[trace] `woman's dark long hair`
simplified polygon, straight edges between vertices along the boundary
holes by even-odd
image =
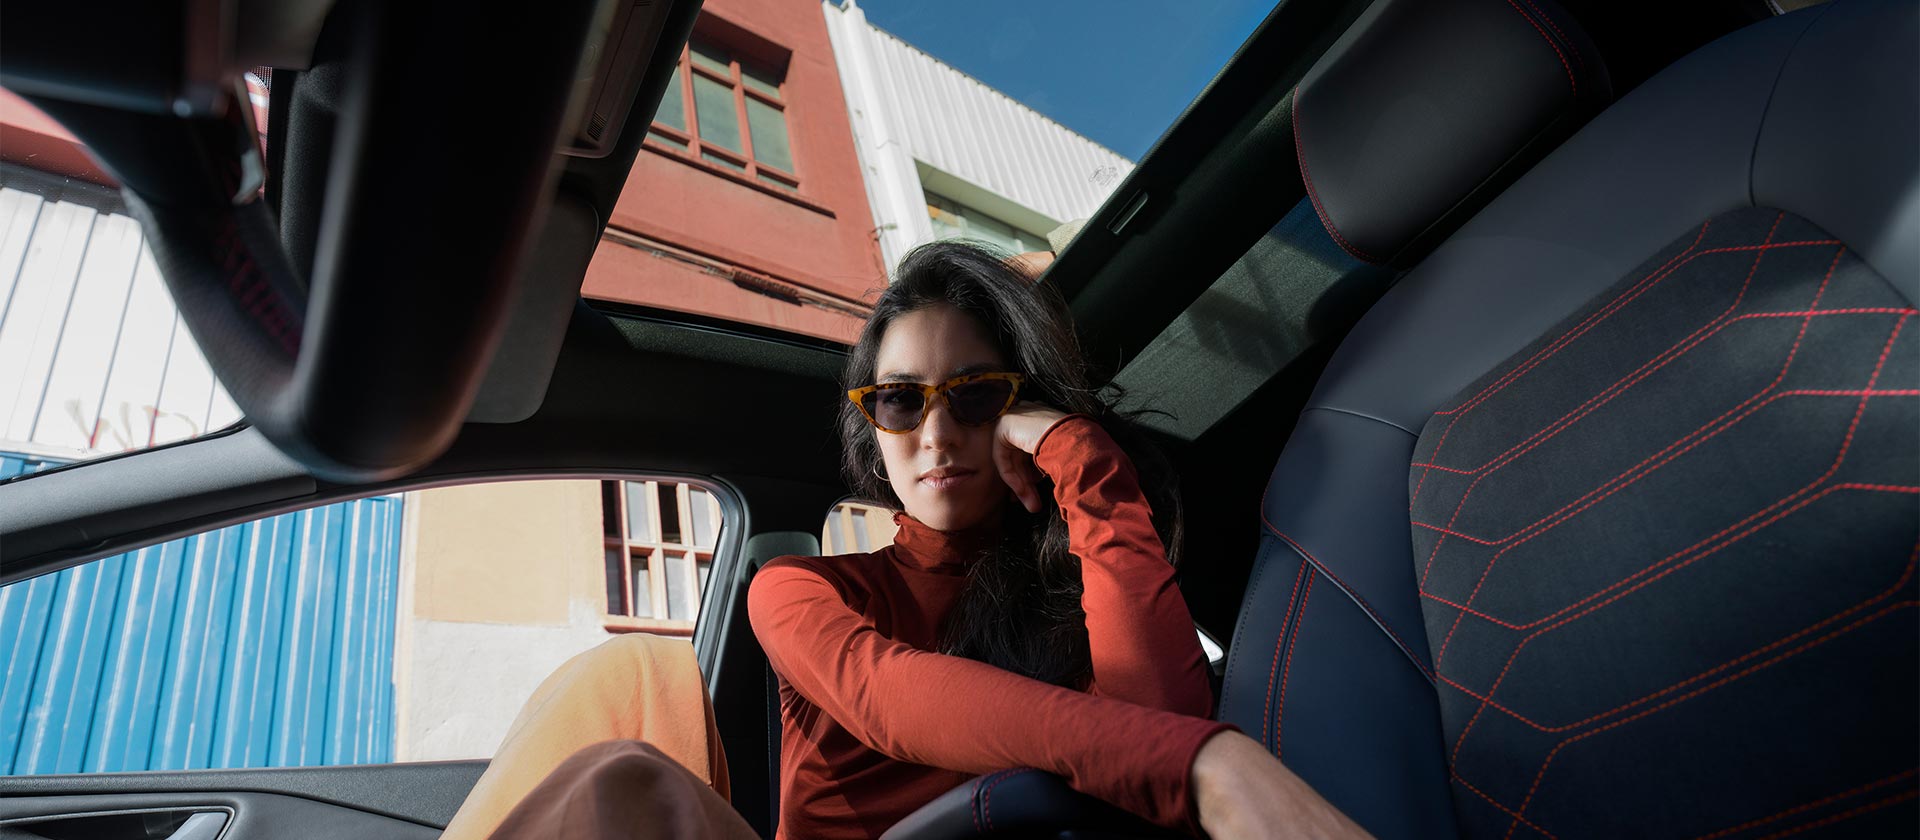
[[[1170,562],[1177,559],[1182,519],[1177,480],[1164,456],[1147,440],[1131,416],[1115,411],[1116,387],[1099,393],[1088,385],[1088,373],[1064,298],[1051,285],[1033,282],[998,254],[965,242],[945,241],[917,247],[902,260],[893,282],[881,296],[847,362],[843,388],[871,385],[876,375],[877,351],[885,331],[897,317],[934,305],[948,304],[976,319],[1002,355],[1024,377],[1019,398],[1090,416],[1103,426],[1133,461]],[[1001,542],[971,564],[965,589],[943,625],[940,650],[1064,687],[1085,688],[1091,676],[1079,559],[1069,552],[1069,536],[1048,484],[1042,484],[1043,509],[1035,515],[1008,497]],[[884,465],[875,432],[850,401],[840,400],[839,428],[843,447],[842,473],[856,495],[901,509],[901,501],[880,474]]]

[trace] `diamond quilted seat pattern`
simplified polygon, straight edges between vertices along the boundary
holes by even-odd
[[[1760,836],[1834,822],[1871,834],[1877,810],[1890,827],[1911,820],[1916,778],[1916,554],[1920,552],[1920,328],[1912,306],[1840,241],[1807,221],[1781,211],[1755,207],[1718,216],[1685,233],[1609,290],[1454,398],[1422,428],[1408,478],[1414,559],[1461,829],[1472,837],[1611,837],[1653,823],[1679,836]]]

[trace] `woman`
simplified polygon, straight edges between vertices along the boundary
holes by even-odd
[[[977,774],[1013,767],[1037,767],[1163,826],[1222,837],[1365,836],[1253,741],[1206,717],[1211,701],[1204,661],[1162,541],[1179,529],[1172,482],[1154,475],[1151,505],[1123,441],[1138,440],[1133,427],[1089,388],[1063,300],[997,255],[949,241],[909,253],[849,357],[840,425],[845,476],[860,495],[899,507],[896,544],[867,555],[777,558],[756,575],[748,599],[753,628],[782,684],[781,835],[795,838],[874,837],[928,801]],[[591,823],[611,835],[658,815],[667,799],[688,814],[669,834],[746,837],[744,825],[702,781],[724,788],[724,766],[696,750],[676,763],[633,743],[588,749],[561,765],[507,817],[499,836]],[[1143,464],[1159,466],[1146,448],[1133,445]]]

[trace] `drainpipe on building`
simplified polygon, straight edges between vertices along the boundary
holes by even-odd
[[[831,0],[821,6],[830,24],[828,28],[855,138],[856,151],[868,177],[863,179],[877,227],[876,233],[888,274],[916,241],[915,219],[926,219],[926,200],[915,164],[904,143],[895,132],[875,81],[878,77],[873,51],[874,30],[855,0],[844,0],[841,6],[829,8]]]

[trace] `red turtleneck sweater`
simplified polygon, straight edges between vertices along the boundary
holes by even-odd
[[[753,580],[748,601],[752,626],[780,679],[782,738],[780,836],[797,838],[872,838],[935,797],[980,774],[1019,766],[1059,773],[1073,786],[1164,826],[1199,833],[1190,790],[1191,766],[1202,742],[1230,726],[1206,719],[1211,704],[1206,662],[1130,461],[1093,420],[1076,416],[1056,423],[1037,447],[1036,464],[1054,483],[1056,500],[1068,524],[1072,551],[1081,561],[1094,682],[1085,693],[1049,685],[974,661],[933,653],[941,623],[963,588],[965,564],[994,537],[993,526],[943,533],[899,513],[896,543],[874,553],[828,557],[782,557],[768,563]]]

